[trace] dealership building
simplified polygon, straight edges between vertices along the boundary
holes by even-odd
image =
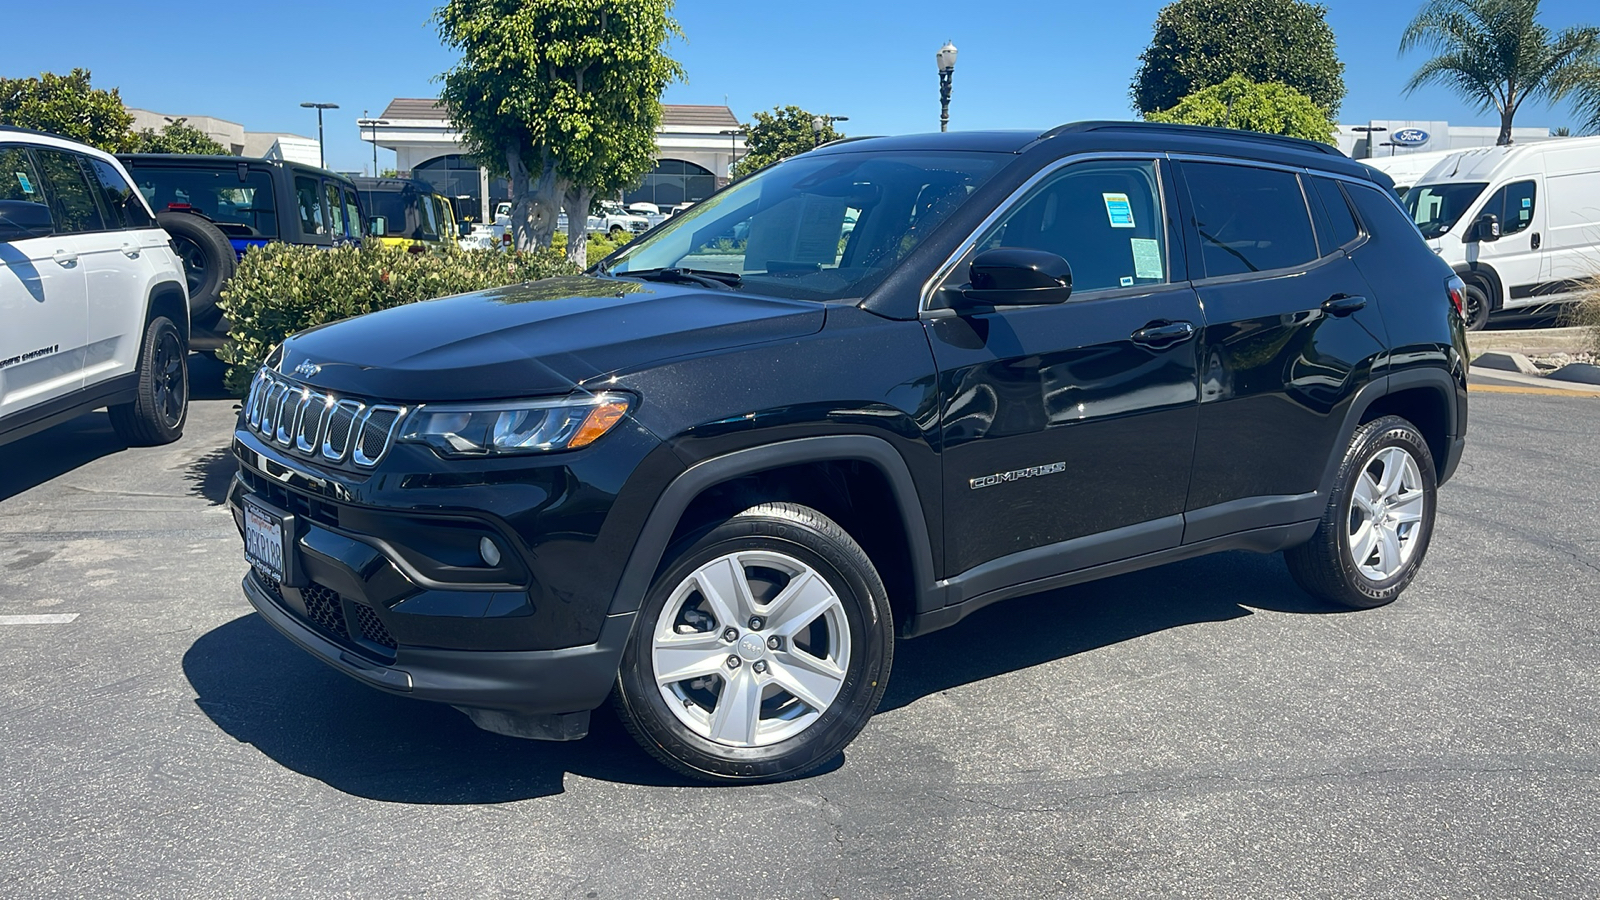
[[[1452,126],[1446,121],[1402,120],[1371,120],[1365,124],[1338,125],[1334,140],[1341,151],[1354,159],[1365,159],[1493,146],[1498,142],[1499,126]],[[1551,130],[1546,127],[1512,127],[1512,143],[1523,143],[1552,139]]]
[[[425,181],[456,201],[458,213],[487,221],[495,204],[510,199],[507,180],[493,175],[468,154],[442,106],[430,98],[395,98],[377,119],[360,119],[361,138],[396,153],[396,167],[402,174]],[[647,202],[663,207],[700,200],[727,182],[732,162],[746,152],[738,120],[727,106],[664,105],[656,136],[656,165],[639,186],[622,194],[624,203]]]

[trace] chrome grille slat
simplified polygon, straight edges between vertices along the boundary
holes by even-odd
[[[335,463],[347,461],[360,468],[373,468],[386,455],[409,408],[402,405],[377,403],[372,404],[319,391],[295,383],[264,367],[258,373],[245,404],[245,420],[249,428],[264,439],[305,457],[318,457]]]

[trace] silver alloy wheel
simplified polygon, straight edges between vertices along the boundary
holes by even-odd
[[[1403,447],[1389,446],[1378,450],[1363,465],[1352,493],[1347,514],[1347,546],[1359,572],[1370,581],[1382,582],[1398,574],[1415,553],[1421,536],[1425,492],[1420,470],[1413,456]]]
[[[840,694],[850,662],[851,644],[848,621],[838,593],[817,571],[794,557],[764,549],[728,554],[703,564],[676,587],[655,623],[652,641],[652,674],[668,707],[694,734],[731,747],[764,747],[792,737],[814,724]]]

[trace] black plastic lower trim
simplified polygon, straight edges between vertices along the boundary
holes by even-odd
[[[133,402],[136,398],[138,385],[138,373],[129,373],[85,388],[73,393],[18,412],[0,420],[0,444],[18,440],[99,408]]]

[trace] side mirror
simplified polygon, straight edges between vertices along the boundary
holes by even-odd
[[[1475,221],[1473,239],[1485,242],[1495,242],[1502,236],[1501,224],[1498,216],[1490,213],[1485,213]]]
[[[367,225],[369,234],[373,236],[384,236],[387,232],[387,221],[385,216],[376,216],[368,218]]]
[[[997,248],[980,253],[971,263],[969,269],[969,285],[950,298],[953,308],[981,308],[1008,305],[1044,305],[1060,303],[1068,299],[1072,290],[1072,276],[1070,264],[1059,255],[1045,251],[1022,248]]]
[[[462,237],[467,237],[471,235],[472,231],[472,223],[467,221],[458,222],[458,235]]]

